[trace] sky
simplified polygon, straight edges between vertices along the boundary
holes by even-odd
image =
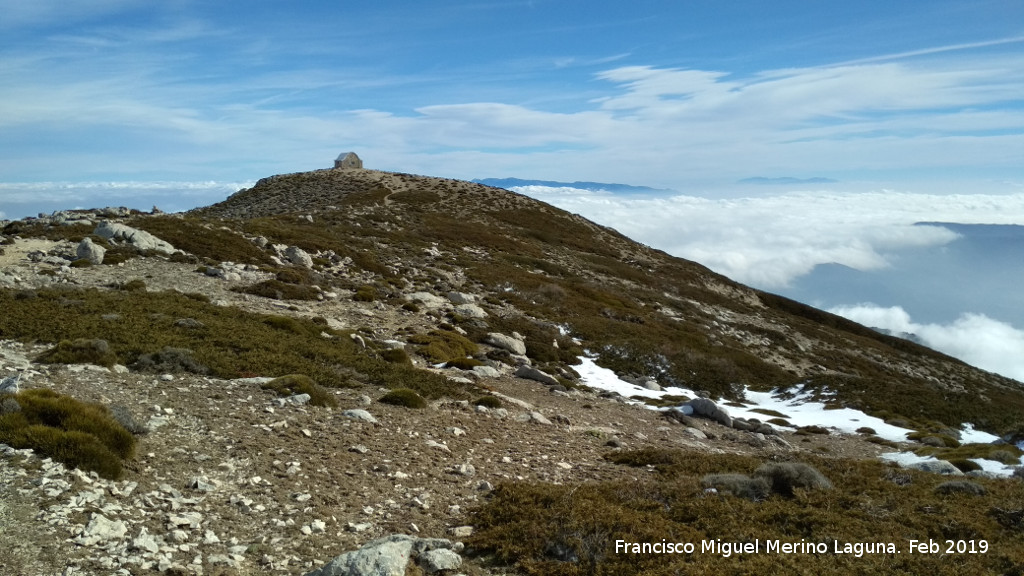
[[[907,189],[930,183],[946,190],[968,182],[971,192],[1003,193],[1024,187],[1024,5],[1014,0],[880,2],[710,1],[433,1],[329,2],[146,0],[0,0],[0,183],[60,183],[65,187],[36,193],[75,198],[75,183],[163,182],[170,202],[177,189],[207,182],[218,200],[225,183],[246,183],[271,174],[327,167],[341,151],[358,151],[368,167],[457,178],[518,177],[619,182],[697,193],[719,193],[745,178],[825,178],[879,188]]]
[[[782,292],[831,261],[865,272],[895,266],[902,251],[950,245],[958,233],[941,227],[912,226],[921,221],[1024,224],[1024,6],[1017,0],[781,1],[579,1],[575,0],[382,2],[133,0],[0,0],[0,218],[111,204],[173,211],[213,203],[267,175],[330,167],[338,153],[356,150],[369,168],[465,179],[499,177],[623,183],[672,191],[647,199],[532,191],[675,255],[691,258],[756,287]],[[910,324],[952,327],[957,318],[977,311],[956,308],[949,319],[909,318]],[[843,302],[850,315],[906,304]],[[900,313],[875,315],[900,324]]]

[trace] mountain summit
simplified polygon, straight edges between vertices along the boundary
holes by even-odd
[[[393,573],[494,574],[848,573],[858,571],[951,574],[1013,572],[1022,568],[1020,482],[1022,384],[791,300],[747,287],[530,197],[478,183],[353,168],[271,176],[215,205],[172,216],[111,208],[65,212],[5,223],[0,248],[0,379],[17,383],[0,390],[0,567],[13,574],[347,574]]]

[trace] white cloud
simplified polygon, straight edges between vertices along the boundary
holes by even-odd
[[[1024,331],[1004,322],[998,321],[981,314],[965,313],[950,324],[916,324],[902,307],[880,307],[873,304],[861,304],[834,308],[829,311],[868,326],[914,334],[926,345],[975,366],[1024,382]]]
[[[913,225],[921,221],[1024,224],[1024,194],[990,195],[944,195],[891,192],[851,193],[827,192],[795,192],[776,195],[728,199],[712,199],[681,195],[665,198],[636,198],[549,189],[541,194],[542,187],[516,189],[616,229],[626,235],[680,257],[694,260],[738,281],[766,289],[781,289],[819,264],[836,263],[860,270],[874,270],[890,266],[890,255],[901,249],[942,245],[957,238],[956,233],[942,227]]]

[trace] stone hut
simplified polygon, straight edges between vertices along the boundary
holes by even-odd
[[[363,169],[363,161],[353,152],[347,152],[339,155],[334,162],[334,169]]]

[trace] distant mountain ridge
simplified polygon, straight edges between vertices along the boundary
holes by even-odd
[[[510,178],[487,178],[471,180],[471,182],[504,189],[526,186],[564,187],[595,191],[600,190],[617,193],[633,194],[644,193],[661,193],[670,192],[670,190],[641,186],[613,183],[605,183],[584,181],[566,182],[530,179]]]

